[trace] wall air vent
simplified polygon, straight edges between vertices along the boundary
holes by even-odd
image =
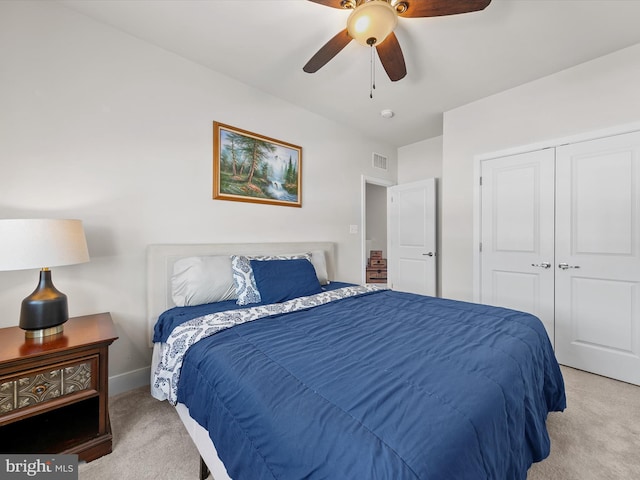
[[[373,153],[372,157],[373,163],[373,167],[378,169],[387,170],[388,168],[387,163],[388,165],[388,159],[387,157],[377,153]]]

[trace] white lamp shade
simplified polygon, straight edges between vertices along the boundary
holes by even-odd
[[[19,270],[37,268],[44,268],[89,262],[89,257],[87,245],[81,220],[57,219],[0,219],[0,270]]]
[[[397,15],[393,7],[385,1],[381,0],[374,0],[360,4],[350,15],[347,21],[347,28],[349,35],[359,43],[365,46],[370,45],[379,45],[395,28],[397,24]]]

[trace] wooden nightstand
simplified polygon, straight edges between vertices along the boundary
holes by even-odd
[[[25,339],[24,330],[14,327],[0,329],[0,453],[56,453],[77,454],[81,460],[91,461],[112,451],[112,437],[108,409],[108,346],[118,338],[109,312],[69,319],[64,325],[64,333],[42,339]]]

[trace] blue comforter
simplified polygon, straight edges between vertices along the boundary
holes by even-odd
[[[184,356],[177,399],[188,406],[191,416],[207,429],[231,477],[236,480],[283,479],[394,479],[497,479],[512,480],[525,479],[530,464],[548,456],[550,444],[545,424],[548,411],[565,409],[564,382],[542,323],[532,315],[506,309],[390,291],[383,291],[341,300],[307,310],[270,317],[232,327],[194,344]]]

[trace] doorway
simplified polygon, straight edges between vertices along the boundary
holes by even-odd
[[[388,216],[387,207],[387,189],[395,184],[385,180],[372,177],[362,176],[361,193],[362,191],[361,210],[361,284],[367,283],[367,269],[372,250],[381,253],[381,259],[387,260],[387,235],[388,229],[387,220]],[[377,265],[375,283],[386,284],[386,266]],[[382,270],[378,275],[377,270]],[[385,281],[381,282],[383,277]]]

